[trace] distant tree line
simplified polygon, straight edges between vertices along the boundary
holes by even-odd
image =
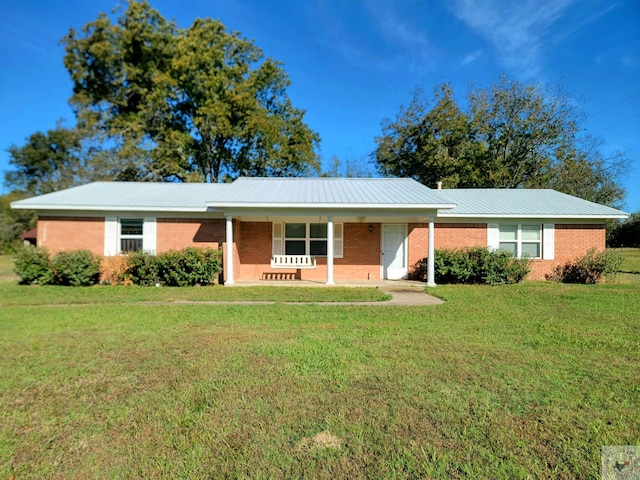
[[[636,212],[623,222],[615,225],[608,234],[607,245],[613,247],[640,248],[640,212]]]

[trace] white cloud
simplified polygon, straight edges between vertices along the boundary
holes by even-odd
[[[482,57],[483,53],[483,49],[479,49],[474,51],[467,54],[460,63],[460,67],[465,66],[475,62],[476,61]]]
[[[35,22],[21,22],[17,20],[4,22],[0,27],[0,38],[6,45],[17,44],[26,52],[30,52],[35,55],[49,59],[53,57],[59,58],[60,52],[58,45],[58,39],[51,31],[33,24]]]
[[[502,62],[509,69],[523,76],[534,76],[538,74],[541,62],[543,38],[548,34],[550,28],[563,14],[575,0],[559,0],[543,2],[536,0],[452,0],[450,7],[451,11],[472,30],[487,40],[499,54]]]
[[[619,3],[614,3],[599,11],[582,21],[572,28],[569,29],[556,35],[552,42],[556,43],[556,44],[592,23],[594,22],[618,7]]]
[[[337,2],[329,0],[317,0],[307,5],[316,22],[320,21],[323,27],[323,35],[318,41],[329,45],[341,57],[351,64],[364,68],[385,72],[396,72],[402,70],[418,75],[432,68],[435,48],[430,40],[426,30],[420,22],[415,9],[408,9],[406,2],[397,3],[392,0],[368,0],[361,2]],[[354,28],[355,22],[359,24],[358,28]]]
[[[389,42],[407,51],[415,53],[421,56],[426,54],[431,48],[430,42],[426,33],[418,28],[413,26],[395,10],[393,1],[373,1],[365,3],[368,11],[375,22],[376,27],[382,36],[386,38]]]

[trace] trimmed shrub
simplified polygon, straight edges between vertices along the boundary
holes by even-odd
[[[125,255],[116,255],[102,258],[100,269],[100,283],[112,285],[129,285],[133,284],[130,272],[130,268],[129,257]]]
[[[494,285],[518,283],[522,281],[530,271],[528,259],[514,259],[509,252],[501,251],[491,251],[487,248],[481,247],[454,250],[440,249],[435,251],[434,261],[435,279],[436,283],[445,284],[483,284]],[[427,258],[423,258],[415,265],[412,277],[423,281],[427,281]]]
[[[136,285],[147,286],[153,286],[160,282],[159,269],[159,257],[146,252],[139,251],[137,252],[133,252],[128,255],[129,273],[131,281]]]
[[[215,283],[215,279],[221,270],[221,251],[211,248],[202,248],[188,247],[179,251],[169,251],[158,256],[158,271],[161,282],[168,286],[182,286],[209,285]]]
[[[622,257],[618,252],[610,251],[604,251],[598,252],[594,249],[590,249],[585,256],[576,259],[556,267],[552,274],[545,275],[545,279],[553,281],[567,283],[594,284],[601,281],[608,275],[615,275],[619,270],[623,261]]]
[[[54,256],[51,261],[54,273],[55,283],[59,285],[68,286],[89,286],[94,285],[98,282],[100,274],[100,257],[95,255],[90,250],[76,250],[74,251],[61,251]]]
[[[53,283],[54,279],[53,269],[48,251],[43,248],[31,246],[25,246],[17,250],[15,258],[15,272],[20,277],[19,284],[34,284],[45,285]]]

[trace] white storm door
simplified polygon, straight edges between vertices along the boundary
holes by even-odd
[[[383,225],[383,248],[382,255],[383,279],[399,279],[407,277],[406,246],[406,225]]]

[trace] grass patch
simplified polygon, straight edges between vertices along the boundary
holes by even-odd
[[[0,255],[0,282],[17,281],[18,278],[14,271],[14,257],[11,255]]]
[[[532,282],[506,287],[439,286],[436,291],[449,302],[435,307],[312,306],[136,305],[7,306],[1,309],[0,324],[0,477],[33,478],[52,477],[293,478],[598,478],[601,445],[635,445],[640,443],[637,372],[640,368],[640,297],[637,285],[572,285]],[[58,303],[70,303],[76,289],[57,289]],[[30,296],[41,289],[12,289],[11,296]],[[139,295],[138,290],[123,288],[122,295]],[[235,293],[245,289],[219,289]]]
[[[376,288],[346,287],[318,288],[314,287],[246,287],[226,288],[222,286],[194,287],[182,287],[178,288],[168,287],[110,286],[78,287],[48,286],[24,286],[6,282],[0,284],[0,306],[25,305],[116,304],[148,302],[223,301],[263,301],[286,302],[346,302],[385,301],[391,299],[389,295]]]
[[[623,259],[620,269],[620,273],[615,276],[614,281],[622,283],[631,283],[640,284],[640,248],[616,248],[611,250],[620,253]]]
[[[640,248],[619,248],[615,249],[610,249],[621,254],[623,258],[623,262],[621,266],[620,271],[625,273],[640,274]]]

